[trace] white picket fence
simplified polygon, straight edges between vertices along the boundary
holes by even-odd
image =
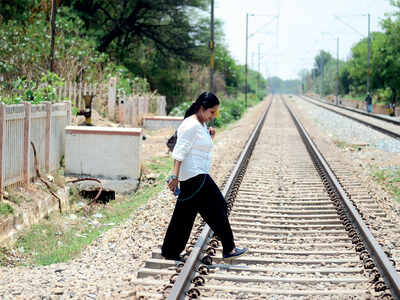
[[[152,94],[138,95],[129,95],[129,96],[122,94],[117,91],[117,78],[111,78],[107,84],[98,84],[76,83],[66,82],[63,87],[58,88],[58,97],[59,101],[66,99],[70,100],[78,109],[84,109],[84,105],[82,97],[84,95],[94,95],[92,106],[98,113],[105,112],[107,117],[112,121],[138,126],[141,122],[142,117],[145,115],[166,115],[166,100],[165,96],[160,96]]]
[[[125,97],[118,101],[119,103],[118,105],[119,117],[118,121],[122,124],[131,124],[137,126],[141,126],[142,118],[146,115],[152,114],[159,116],[166,116],[166,103],[165,96],[152,96],[148,97],[144,96],[128,96],[130,97]]]
[[[82,95],[95,95],[92,107],[100,111],[104,109],[108,118],[113,121],[136,126],[141,125],[141,120],[144,115],[166,115],[166,103],[165,96],[157,96],[152,94],[139,96],[128,96],[117,94],[116,79],[111,79],[108,84],[103,85],[89,84],[77,84],[67,83],[58,90],[59,103],[46,103],[35,105],[28,103],[13,105],[0,104],[0,193],[9,185],[26,185],[36,176],[33,152],[30,142],[33,142],[37,151],[38,168],[42,173],[54,171],[59,168],[61,159],[65,152],[65,127],[71,123],[71,103],[75,104],[79,110],[84,108]],[[64,102],[63,99],[69,99],[71,102]]]
[[[38,166],[39,170],[49,172],[53,171],[59,168],[61,159],[65,151],[65,136],[64,127],[70,124],[71,116],[71,106],[69,102],[55,104],[47,103],[36,105],[32,105],[29,103],[13,105],[5,105],[0,103],[0,191],[3,191],[4,187],[10,185],[28,184],[36,175],[34,167],[34,157],[32,148],[30,142],[34,143],[37,153]]]

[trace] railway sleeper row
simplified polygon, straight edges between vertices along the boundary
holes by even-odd
[[[271,113],[255,147],[253,156],[245,158],[246,171],[244,166],[226,197],[230,214],[231,225],[238,245],[248,246],[249,250],[247,254],[228,263],[221,259],[221,248],[217,237],[211,238],[206,248],[199,250],[199,260],[194,263],[195,269],[190,276],[191,285],[186,284],[178,294],[171,293],[182,275],[185,265],[163,260],[159,250],[155,250],[152,257],[139,272],[137,283],[145,287],[139,294],[144,299],[269,299],[273,295],[275,299],[295,298],[300,299],[364,299],[368,298],[385,299],[397,299],[390,282],[382,274],[381,270],[377,268],[368,248],[364,243],[342,203],[338,191],[333,188],[323,168],[315,157],[312,161],[304,144],[304,138],[298,134],[293,123],[294,117],[289,115],[282,102],[277,99],[271,107]],[[193,237],[186,250],[190,261],[190,254],[197,244],[196,237],[202,234],[204,222],[200,222],[193,232]],[[294,183],[299,186],[307,181],[307,188],[295,189],[290,188],[291,193],[280,192]],[[267,169],[275,172],[262,172]],[[242,180],[244,189],[240,188]],[[306,193],[307,189],[313,193]]]

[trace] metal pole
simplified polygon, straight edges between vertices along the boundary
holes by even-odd
[[[51,19],[51,34],[50,53],[50,67],[49,65],[50,72],[54,72],[54,57],[55,39],[55,29],[56,23],[55,25],[56,15],[56,0],[52,0]]]
[[[323,90],[323,80],[324,68],[324,64],[322,64],[320,78],[320,97],[322,100]]]
[[[245,106],[247,109],[247,100],[248,94],[247,96],[248,90],[248,13],[246,13],[246,47],[245,54],[246,52],[245,59]]]
[[[256,97],[257,101],[258,99],[258,94],[260,83],[260,77],[259,79],[260,73],[260,44],[258,44],[258,66],[257,81]]]
[[[339,71],[339,37],[337,37],[337,56],[336,73],[336,105],[340,104],[339,103]]]
[[[370,46],[371,42],[370,33],[370,14],[368,14],[368,61],[367,78],[367,93],[371,92],[370,91]]]
[[[210,51],[210,79],[209,90],[214,93],[214,0],[211,0],[211,13],[210,32],[210,41],[209,45]]]

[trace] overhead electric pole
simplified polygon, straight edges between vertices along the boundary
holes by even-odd
[[[245,107],[247,108],[248,87],[248,18],[249,14],[247,12],[246,15],[246,37],[245,62]]]
[[[337,54],[336,71],[336,105],[340,104],[339,103],[339,37],[337,37]]]
[[[210,92],[214,93],[214,0],[211,0],[211,12],[210,31],[210,40],[209,44],[210,52],[210,79],[209,88]]]
[[[367,93],[369,93],[370,89],[370,46],[371,42],[370,33],[370,15],[368,12],[368,61],[367,78]]]
[[[260,59],[261,61],[260,52],[260,44],[258,44],[258,65],[257,82],[256,97],[257,101],[258,99],[260,84]]]
[[[52,0],[51,19],[51,33],[50,52],[50,56],[49,61],[50,59],[50,64],[49,66],[50,72],[54,72],[54,58],[55,38],[55,32],[56,22],[55,24],[57,8],[56,7],[56,0]]]
[[[264,17],[270,17],[277,18],[279,21],[279,16],[267,14],[252,14],[246,13],[246,34],[245,59],[245,107],[247,107],[248,103],[248,42],[249,38],[248,29],[248,22],[249,16]],[[260,30],[258,30],[256,31],[249,36],[252,37],[256,34],[259,33]],[[263,28],[265,26],[264,24]]]

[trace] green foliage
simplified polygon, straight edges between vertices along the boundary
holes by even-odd
[[[14,211],[12,207],[8,204],[1,202],[0,203],[0,216],[7,216],[13,213]]]
[[[63,81],[54,73],[49,72],[40,79],[39,85],[33,81],[24,80],[20,78],[18,78],[11,83],[11,88],[7,91],[9,96],[0,97],[0,101],[9,104],[16,104],[27,101],[31,102],[33,104],[37,104],[44,101],[55,102],[57,99],[57,92],[56,88],[63,85]],[[2,90],[2,86],[0,86],[0,93]]]
[[[219,112],[219,117],[215,119],[215,125],[216,127],[220,127],[240,118],[242,114],[245,110],[245,104],[243,96],[239,99],[228,99],[222,98],[221,101]]]
[[[368,73],[370,80],[370,90],[377,101],[383,103],[395,102],[400,103],[400,60],[397,58],[400,57],[400,1],[396,0],[390,2],[395,8],[392,14],[381,22],[384,32],[372,32],[370,44],[370,68],[368,71],[368,39],[364,38],[354,45],[352,49],[350,58],[346,61],[339,62],[339,93],[343,95],[349,95],[353,98],[365,99]],[[319,55],[315,58],[314,68],[308,76],[306,80],[307,84],[307,90],[311,90],[323,94],[321,95],[334,94],[336,90],[336,69],[334,66],[335,60],[328,53],[321,51]]]
[[[188,1],[184,0],[169,2],[161,1],[73,0],[57,1],[58,7],[56,26],[55,74],[66,81],[106,82],[110,77],[116,77],[120,94],[142,94],[154,91],[167,96],[167,111],[180,103],[193,99],[209,87],[209,16],[207,0]],[[50,28],[49,21],[50,2],[35,0],[6,0],[0,3],[0,13],[3,17],[3,22],[0,21],[0,72],[4,78],[0,93],[3,97],[2,101],[8,103],[19,103],[23,101],[52,101],[52,90],[38,90],[41,83],[41,78],[46,75],[49,68]],[[217,19],[215,23],[215,91],[234,96],[244,91],[244,67],[237,64],[229,52],[224,42],[222,23]],[[256,72],[249,70],[249,93],[257,93],[259,100],[266,95],[266,80]]]
[[[0,71],[6,79],[0,82],[0,92],[3,96],[2,101],[9,104],[19,103],[23,101],[32,101],[32,103],[39,103],[43,101],[56,101],[56,88],[63,84],[62,78],[69,81],[82,80],[99,82],[114,77],[118,78],[118,89],[122,94],[135,93],[147,93],[150,88],[146,79],[137,77],[125,67],[112,62],[107,54],[96,51],[95,40],[82,36],[84,22],[67,7],[62,7],[59,11],[57,18],[57,25],[55,63],[56,75],[47,72],[48,65],[49,39],[48,34],[50,29],[45,15],[41,13],[31,16],[32,21],[27,23],[10,20],[6,23],[0,24],[0,35],[3,41],[0,45]]]
[[[376,89],[375,94],[376,98],[376,102],[379,103],[384,103],[384,104],[388,103],[388,100],[392,99],[392,92],[389,87],[385,88],[386,89],[380,88]]]
[[[400,203],[400,169],[395,167],[389,168],[380,168],[372,167],[371,169],[371,173],[374,179],[379,183],[390,193],[394,196],[398,203],[399,201]]]
[[[126,67],[121,65],[117,65],[113,63],[109,63],[105,69],[105,81],[114,76],[118,77],[117,84],[117,90],[120,94],[124,95],[137,94],[142,94],[150,92],[150,87],[148,82],[145,78],[141,78],[136,76]]]
[[[29,18],[31,11],[39,8],[40,0],[2,0],[0,3],[0,17],[3,17],[5,22],[12,20],[17,20],[20,22],[26,22]]]
[[[198,28],[196,22],[199,18],[201,12],[205,11],[208,4],[206,0],[200,0],[190,1],[186,0],[168,1],[143,1],[135,0],[131,1],[105,0],[66,0],[61,4],[72,8],[84,21],[89,34],[96,39],[97,47],[101,52],[106,51],[121,58],[139,45],[151,46],[166,54],[171,54],[186,57],[190,54],[195,56],[196,43],[199,42],[198,34],[202,27]]]
[[[349,94],[354,81],[350,73],[349,66],[349,64],[343,62],[340,64],[339,79],[339,89],[340,89],[339,93],[343,95]]]
[[[315,57],[314,67],[313,72],[315,77],[319,77],[320,76],[324,73],[324,69],[329,62],[333,59],[331,54],[323,50],[321,50],[319,54]]]
[[[49,53],[50,43],[49,34],[50,30],[46,15],[41,13],[31,16],[31,22],[21,23],[14,19],[0,25],[0,34],[2,41],[0,44],[0,72],[4,74],[6,81],[11,81],[19,77],[31,81],[39,82],[41,77],[46,74],[49,67]],[[107,56],[94,51],[95,45],[93,40],[82,37],[83,23],[80,19],[71,13],[71,10],[64,8],[58,12],[56,24],[57,29],[55,58],[56,62],[55,69],[57,74],[65,80],[75,80],[85,70],[85,77],[93,77],[94,73],[98,73],[98,65],[102,63],[106,60]]]
[[[182,102],[171,110],[169,115],[176,116],[181,116],[183,117],[186,111],[190,106],[192,102]]]
[[[85,23],[87,34],[94,38],[98,49],[113,57],[118,65],[123,65],[130,72],[147,80],[150,89],[167,96],[167,111],[181,103],[196,98],[199,93],[208,89],[209,41],[209,29],[208,1],[204,0],[191,1],[183,0],[170,2],[160,1],[129,1],[124,4],[119,1],[67,0],[62,4],[74,10]],[[226,92],[230,95],[236,95],[244,86],[243,70],[236,63],[225,46],[222,24],[219,20],[215,20],[215,83],[217,92]],[[250,92],[254,92],[256,89],[250,74]],[[265,80],[261,78],[261,90]],[[128,82],[120,86],[128,86],[132,84]]]

